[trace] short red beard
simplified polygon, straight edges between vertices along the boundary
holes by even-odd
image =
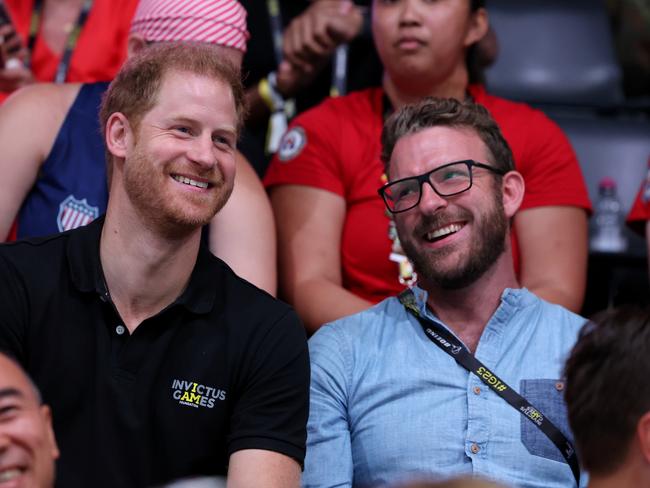
[[[162,190],[165,186],[164,178],[172,179],[167,173],[152,171],[153,166],[144,152],[136,142],[132,157],[124,163],[124,185],[126,193],[145,225],[170,238],[180,238],[209,223],[217,212],[225,205],[232,191],[232,184],[228,185],[224,179],[222,173],[217,169],[212,177],[213,191],[218,191],[216,198],[203,204],[205,208],[192,212],[186,210],[179,205],[174,205],[174,198],[168,198]]]

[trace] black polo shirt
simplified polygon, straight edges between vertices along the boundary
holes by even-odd
[[[236,276],[229,267],[202,247],[186,290],[171,306],[141,323],[131,336],[126,330],[107,293],[99,256],[99,239],[104,219],[99,219],[88,226],[51,237],[0,245],[0,347],[17,356],[41,390],[45,401],[53,408],[54,428],[61,453],[57,466],[57,487],[142,487],[192,475],[225,474],[229,455],[237,450],[253,448],[276,451],[304,461],[308,409],[309,361],[304,330],[292,308]]]

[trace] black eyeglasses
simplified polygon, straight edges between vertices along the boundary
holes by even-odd
[[[440,197],[449,197],[469,190],[472,186],[472,168],[477,167],[491,171],[499,175],[503,175],[507,172],[489,165],[470,160],[465,160],[446,164],[421,175],[405,178],[388,183],[378,190],[379,195],[383,198],[386,206],[391,213],[400,213],[411,209],[417,206],[421,199],[423,183],[428,183]]]

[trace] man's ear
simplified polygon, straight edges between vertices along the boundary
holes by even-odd
[[[637,436],[642,456],[647,464],[650,464],[650,412],[646,412],[640,419],[637,424]]]
[[[127,58],[129,58],[136,54],[146,47],[147,43],[145,39],[139,34],[133,33],[129,35],[127,45]]]
[[[518,171],[510,171],[502,177],[502,197],[504,209],[507,218],[509,219],[513,217],[521,205],[525,191],[525,185],[523,177]]]
[[[40,413],[46,426],[47,432],[47,437],[51,447],[51,454],[53,459],[57,459],[60,454],[53,429],[52,422],[52,417],[50,408],[46,405],[40,405]]]
[[[109,152],[114,156],[120,158],[125,158],[127,150],[132,139],[132,134],[131,127],[125,115],[119,112],[112,113],[106,122],[105,140],[106,146]]]
[[[488,14],[485,8],[480,8],[475,11],[470,13],[470,21],[464,43],[465,47],[468,47],[480,41],[486,34],[488,32],[489,26]]]

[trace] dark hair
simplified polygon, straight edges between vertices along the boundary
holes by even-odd
[[[468,79],[470,84],[480,83],[484,85],[485,81],[484,71],[493,61],[493,59],[486,58],[486,54],[479,49],[479,42],[474,43],[467,48],[466,58],[465,62],[468,74]],[[470,7],[471,11],[474,12],[481,8],[485,8],[485,0],[471,0]]]
[[[219,46],[203,43],[181,42],[164,42],[150,45],[128,60],[122,67],[104,95],[100,110],[100,125],[104,137],[108,118],[114,113],[119,112],[125,115],[134,130],[137,129],[142,118],[156,103],[161,81],[167,72],[175,70],[208,76],[222,81],[230,87],[235,103],[235,107],[238,118],[238,129],[242,126],[245,113],[244,93],[239,70],[224,59]],[[112,156],[107,151],[107,180],[109,184],[112,172]]]
[[[382,147],[381,157],[387,174],[390,159],[396,143],[401,138],[428,128],[442,126],[473,130],[482,140],[486,146],[492,159],[490,162],[497,168],[505,172],[514,170],[514,165],[512,153],[498,126],[484,107],[470,101],[460,102],[452,98],[445,99],[428,97],[416,103],[404,106],[389,117],[384,126],[381,137]]]
[[[598,315],[584,326],[565,366],[566,387],[565,392],[569,421],[574,434],[578,454],[585,469],[592,474],[609,475],[623,463],[641,416],[650,411],[650,382],[647,375],[650,370],[650,308],[628,305]]]

